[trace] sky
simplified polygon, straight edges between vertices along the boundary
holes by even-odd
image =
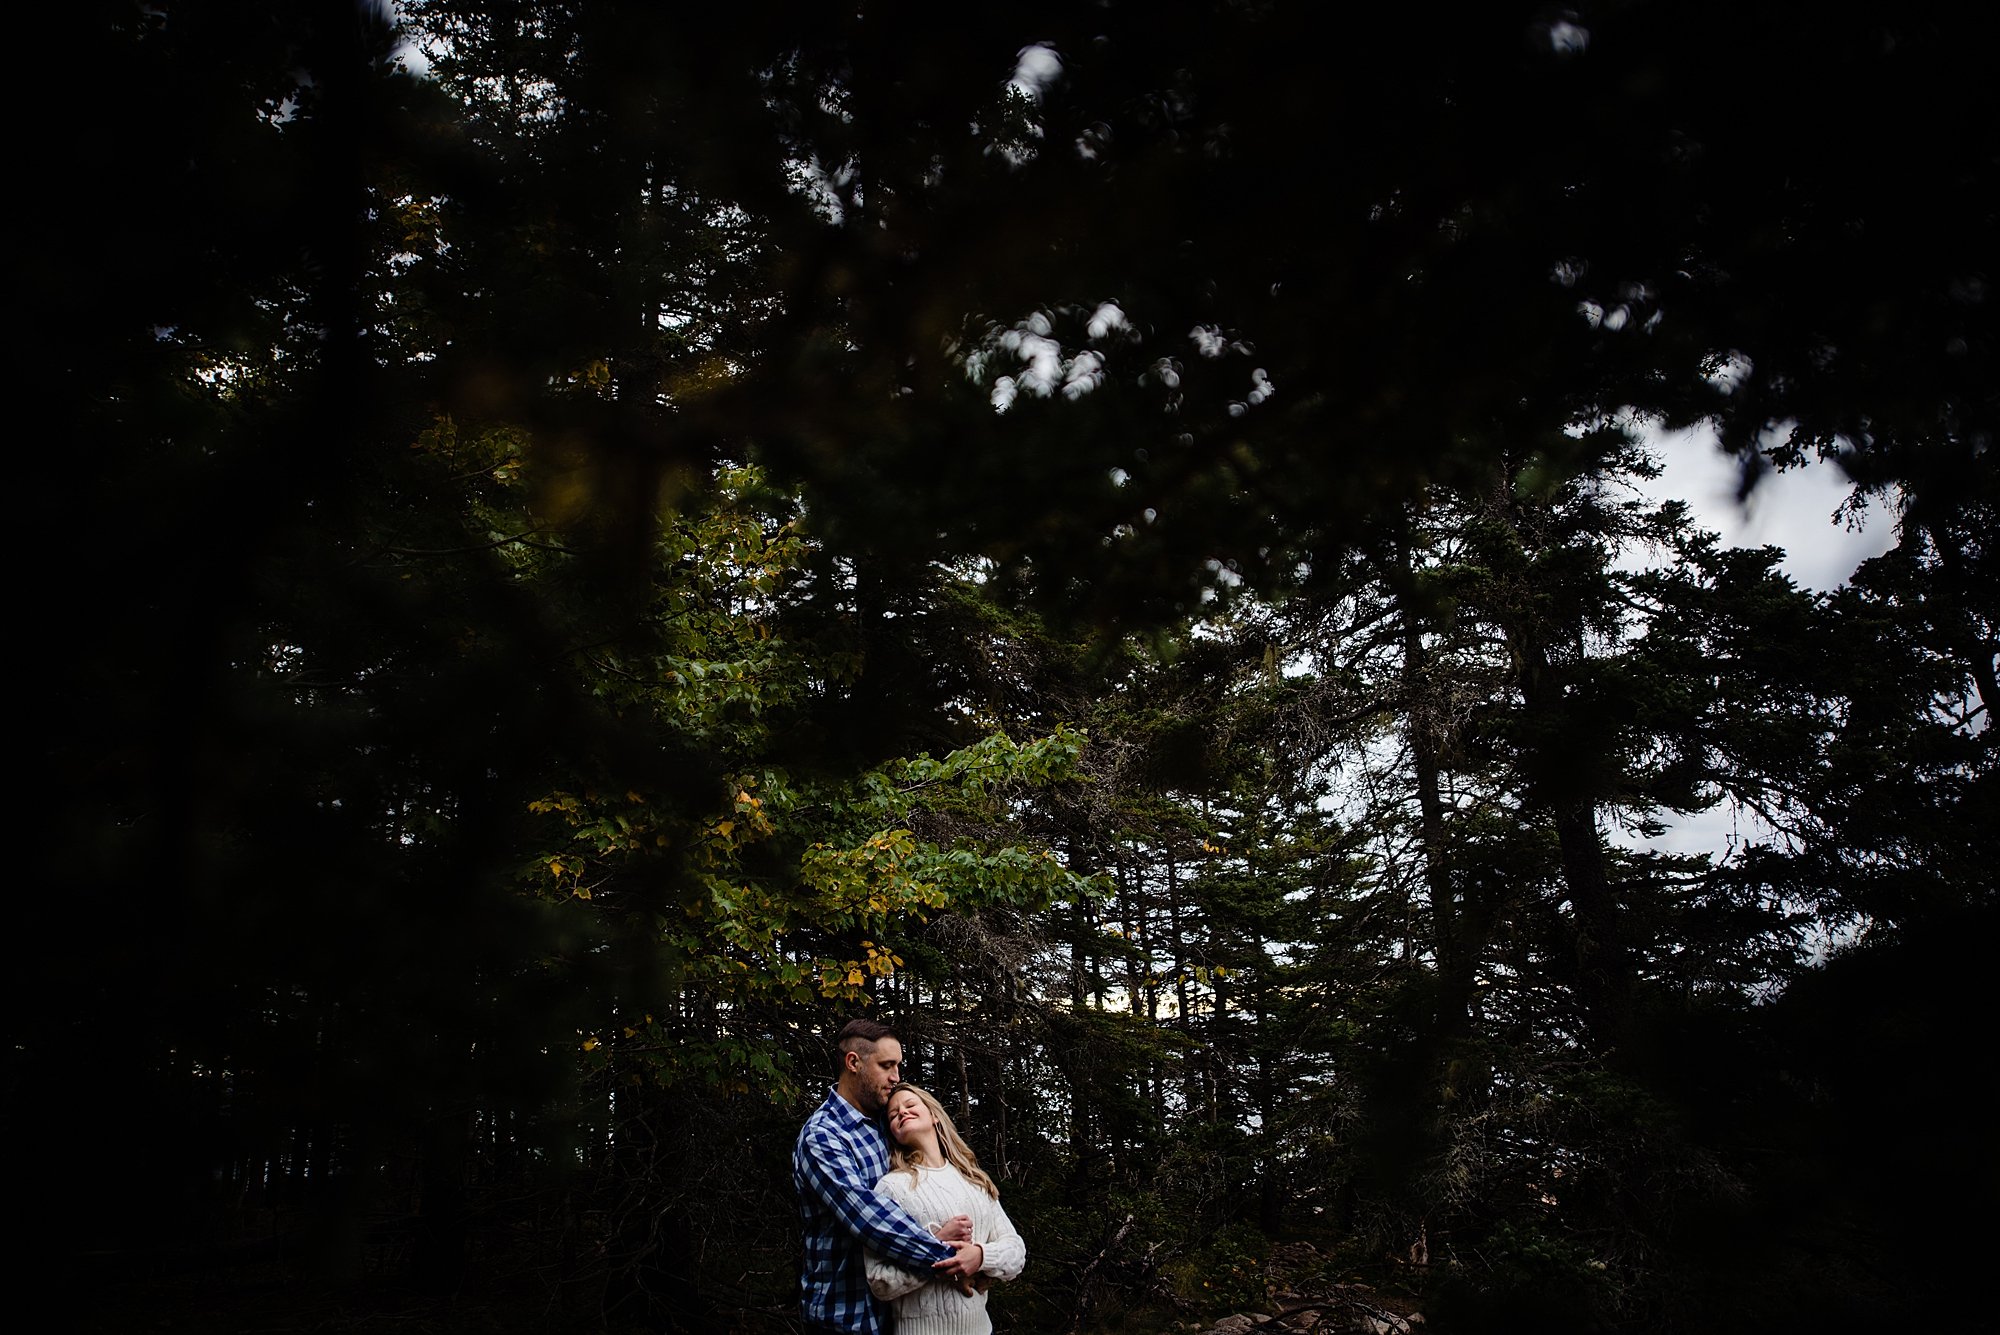
[[[1765,476],[1743,505],[1735,501],[1736,463],[1719,450],[1712,430],[1654,434],[1650,443],[1664,470],[1648,490],[1655,499],[1679,498],[1691,505],[1697,526],[1719,532],[1725,546],[1779,546],[1787,552],[1781,567],[1801,587],[1828,592],[1844,583],[1860,563],[1891,548],[1896,538],[1893,515],[1878,503],[1865,513],[1865,525],[1857,531],[1832,517],[1849,489],[1844,475],[1830,463]],[[1651,846],[1667,851],[1724,853],[1732,844],[1761,834],[1752,819],[1718,808],[1673,823]]]
[[[1733,499],[1738,477],[1735,462],[1719,450],[1711,429],[1652,434],[1650,444],[1665,469],[1650,490],[1656,499],[1678,498],[1690,503],[1698,526],[1719,532],[1725,546],[1757,547],[1769,544],[1783,548],[1787,554],[1781,568],[1803,587],[1825,592],[1843,584],[1861,562],[1890,549],[1895,540],[1894,516],[1878,503],[1865,513],[1865,525],[1857,532],[1832,517],[1848,491],[1848,481],[1835,465],[1822,463],[1803,469],[1765,475],[1744,505]]]

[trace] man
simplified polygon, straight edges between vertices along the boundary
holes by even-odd
[[[900,1077],[903,1054],[900,1040],[887,1024],[856,1018],[843,1026],[836,1039],[837,1080],[821,1105],[805,1122],[795,1146],[793,1164],[804,1242],[800,1305],[808,1330],[846,1335],[881,1335],[885,1328],[883,1308],[870,1292],[865,1273],[864,1247],[913,1271],[936,1271],[963,1285],[973,1283],[984,1263],[983,1248],[970,1238],[970,1218],[961,1214],[942,1224],[936,1237],[874,1186],[888,1171],[887,1142],[879,1120]]]

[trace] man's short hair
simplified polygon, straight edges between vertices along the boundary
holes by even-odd
[[[836,1070],[844,1068],[844,1053],[866,1046],[871,1047],[885,1038],[899,1038],[893,1027],[882,1022],[864,1017],[857,1017],[846,1022],[837,1035],[834,1047],[833,1060]]]

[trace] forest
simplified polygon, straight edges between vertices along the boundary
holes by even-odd
[[[792,1142],[831,1081],[830,1035],[851,1015],[886,1019],[993,1176],[1030,1259],[990,1300],[997,1329],[1027,1335],[1188,1332],[1330,1291],[1439,1335],[1978,1329],[1999,1184],[1988,950],[2000,925],[2000,565],[1999,92],[1987,6],[1958,0],[1832,7],[1793,0],[1427,0],[1375,7],[1280,0],[1082,0],[1004,5],[608,0],[93,0],[29,17],[16,272],[23,550],[35,558],[14,639],[35,792],[11,936],[4,1128],[18,1283],[76,1331],[800,1332]],[[1840,478],[1839,524],[1894,537],[1837,589],[1813,590],[1654,492],[1661,432],[1709,433],[1749,495],[1793,469]],[[1664,837],[1692,820],[1732,833],[1697,852]]]

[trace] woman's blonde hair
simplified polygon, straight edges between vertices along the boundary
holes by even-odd
[[[926,1090],[908,1083],[899,1083],[890,1091],[889,1100],[892,1104],[896,1096],[907,1092],[916,1096],[933,1117],[937,1128],[937,1141],[946,1161],[971,1183],[997,1200],[999,1193],[991,1178],[980,1167],[976,1156],[958,1131],[951,1117],[937,1099]],[[905,1147],[890,1137],[891,1170],[906,1170],[916,1179],[919,1167],[926,1166],[923,1159],[924,1151],[918,1147]]]

